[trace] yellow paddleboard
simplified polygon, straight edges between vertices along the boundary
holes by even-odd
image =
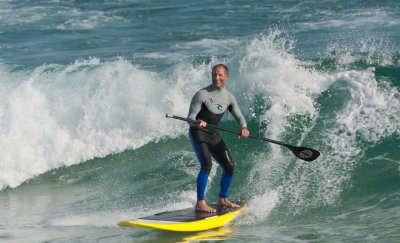
[[[117,224],[120,226],[143,227],[171,231],[185,232],[202,231],[220,227],[230,222],[231,221],[245,210],[246,206],[243,206],[239,208],[232,208],[223,206],[211,205],[213,207],[217,209],[217,213],[197,212],[192,208],[173,211],[169,211],[160,213],[150,216],[132,220],[122,221]]]

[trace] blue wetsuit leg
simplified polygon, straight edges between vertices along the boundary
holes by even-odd
[[[216,145],[217,151],[213,147],[212,151],[212,155],[223,169],[223,171],[220,182],[220,191],[219,196],[222,198],[227,198],[228,196],[228,190],[231,184],[234,168],[230,155],[223,141],[221,141],[221,142],[217,147]]]
[[[225,171],[224,171],[221,178],[220,185],[220,192],[219,194],[220,198],[228,198],[228,190],[230,185],[232,181],[232,176],[227,174]]]
[[[210,172],[212,163],[210,153],[208,149],[208,145],[205,143],[197,143],[189,131],[189,137],[201,167],[200,171],[197,177],[197,200],[204,200],[205,198],[205,191],[207,184],[208,180],[208,176]]]

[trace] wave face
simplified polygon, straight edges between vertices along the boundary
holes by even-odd
[[[128,232],[116,227],[116,221],[194,205],[198,162],[187,138],[187,123],[165,118],[165,113],[186,116],[191,98],[196,91],[210,83],[210,70],[215,64],[224,63],[231,69],[227,88],[235,95],[248,122],[251,133],[298,146],[310,147],[321,151],[321,157],[312,162],[301,161],[284,147],[252,139],[240,139],[230,134],[221,132],[235,160],[235,174],[229,197],[249,202],[249,210],[234,225],[234,235],[228,234],[232,240],[245,241],[391,241],[400,237],[395,229],[399,223],[400,160],[399,145],[400,123],[400,70],[398,9],[390,1],[377,7],[373,2],[338,5],[333,1],[315,2],[288,3],[281,0],[270,6],[258,2],[253,6],[246,2],[220,3],[209,8],[197,3],[153,3],[117,1],[112,3],[61,3],[53,1],[34,4],[28,1],[22,5],[7,1],[0,4],[0,78],[0,210],[7,223],[0,226],[7,230],[0,238],[8,241],[78,239],[87,241],[158,240],[182,241],[182,237],[174,235],[144,234],[138,228]],[[220,167],[215,163],[209,178],[207,201],[215,201],[219,189]],[[232,116],[226,115],[220,125],[232,129],[238,129]],[[73,233],[63,232],[64,227],[74,228]],[[28,229],[33,223],[37,226],[35,232]],[[216,17],[225,28],[216,23],[211,16]]]

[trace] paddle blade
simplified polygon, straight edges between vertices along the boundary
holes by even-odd
[[[310,148],[304,147],[286,146],[288,148],[292,151],[295,156],[305,161],[312,161],[316,159],[320,156],[320,152],[316,150]]]

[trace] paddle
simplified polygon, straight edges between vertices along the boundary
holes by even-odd
[[[294,155],[299,158],[306,161],[312,161],[316,159],[320,156],[320,152],[311,148],[303,147],[299,147],[287,144],[267,138],[250,135],[249,137],[255,139],[264,141],[280,145],[285,147],[291,150]],[[182,117],[177,116],[168,114],[166,114],[166,117],[180,120],[195,124],[197,124],[200,122],[193,120]],[[216,129],[228,132],[235,134],[240,135],[240,133],[236,131],[224,128],[209,124],[206,126]]]

